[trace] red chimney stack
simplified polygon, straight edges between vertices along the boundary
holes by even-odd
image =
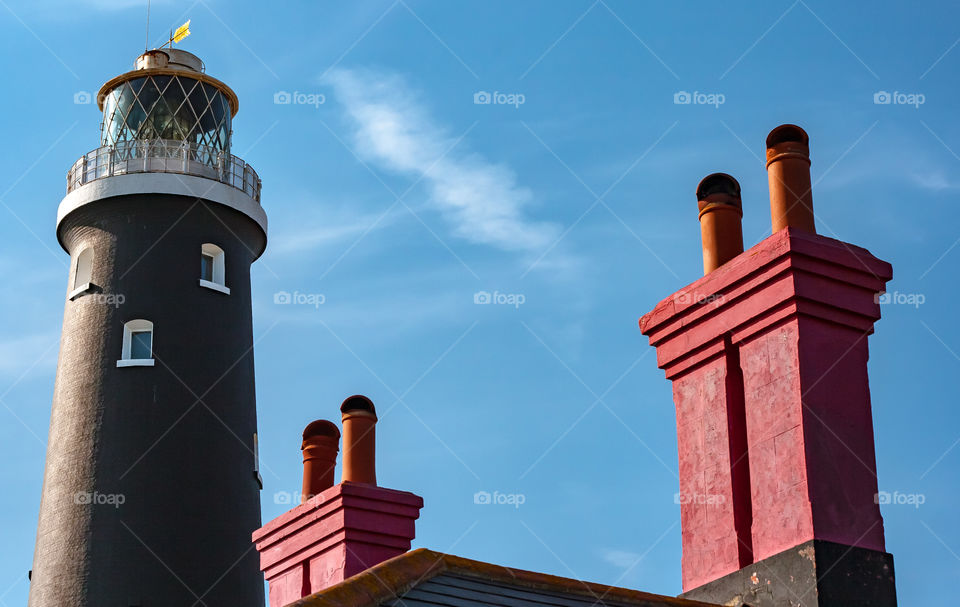
[[[340,432],[332,422],[321,420],[310,423],[303,433],[304,478],[302,503],[268,523],[254,533],[253,538],[261,558],[261,567],[269,584],[269,607],[281,607],[331,586],[384,561],[407,552],[415,535],[415,522],[423,505],[423,499],[411,493],[383,488],[376,485],[374,432],[377,419],[374,406],[370,399],[358,395],[346,399],[341,407],[344,427],[344,466],[341,484],[334,485],[334,472]]]
[[[711,243],[739,241],[739,220],[708,229],[702,224],[706,275],[663,301],[640,320],[640,328],[657,350],[658,363],[672,382],[677,417],[685,598],[735,605],[801,605],[805,607],[896,606],[892,557],[886,553],[877,495],[876,463],[867,369],[867,338],[881,314],[875,298],[892,276],[891,266],[861,248],[815,234],[810,189],[807,133],[793,124],[774,128],[766,142],[773,235],[741,255],[708,254],[708,250],[732,250]]]

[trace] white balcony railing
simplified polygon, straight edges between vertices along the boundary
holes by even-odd
[[[261,181],[252,167],[236,156],[205,146],[179,141],[157,139],[126,142],[113,146],[104,146],[87,153],[72,166],[67,175],[67,194],[83,185],[99,179],[124,174],[157,172],[162,173],[176,173],[203,177],[221,182],[244,192],[259,203],[260,199]]]

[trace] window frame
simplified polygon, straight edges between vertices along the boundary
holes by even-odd
[[[254,463],[253,474],[260,490],[263,490],[263,481],[260,470],[259,444],[258,433],[254,432],[253,435],[253,450]]]
[[[92,282],[93,264],[93,253],[94,251],[92,246],[86,246],[79,250],[74,257],[71,289],[68,295],[68,299],[72,301],[82,295],[93,290],[96,285]]]
[[[223,249],[217,245],[212,243],[204,243],[201,247],[201,269],[202,267],[202,256],[206,255],[213,258],[213,265],[211,273],[212,280],[207,280],[201,277],[198,282],[200,286],[229,295],[231,290],[225,284],[226,275],[225,268],[225,253]]]
[[[214,267],[216,264],[216,257],[207,253],[208,252],[201,250],[201,280],[213,282],[214,272]],[[209,270],[208,274],[205,270]],[[209,262],[204,261],[209,259]],[[206,264],[208,267],[204,268]]]
[[[117,362],[117,367],[154,366],[156,360],[153,358],[154,348],[154,323],[145,319],[134,319],[124,323],[122,345],[121,357]],[[150,332],[150,358],[131,358],[132,348],[132,341],[133,333]]]

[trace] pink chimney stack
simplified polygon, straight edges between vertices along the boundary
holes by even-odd
[[[795,125],[774,128],[766,143],[773,234],[749,250],[742,252],[740,187],[730,175],[712,174],[698,187],[705,276],[662,301],[640,320],[640,328],[656,349],[658,365],[672,383],[677,422],[681,504],[683,597],[726,604],[732,597],[750,605],[771,586],[785,595],[794,578],[814,583],[821,605],[834,604],[827,596],[841,592],[818,578],[828,566],[841,567],[835,572],[857,591],[876,598],[872,605],[895,605],[892,557],[885,552],[883,523],[877,503],[876,457],[867,370],[868,338],[881,314],[876,297],[892,277],[892,267],[862,248],[816,234],[811,192],[808,134]]]
[[[326,589],[387,560],[408,552],[415,534],[415,522],[423,505],[423,499],[411,493],[383,488],[376,485],[375,462],[375,427],[377,419],[374,405],[367,397],[357,395],[346,399],[341,407],[344,441],[343,482],[333,485],[340,432],[332,422],[319,420],[307,425],[303,438],[304,477],[302,503],[263,526],[252,535],[260,555],[261,567],[269,584],[269,603],[271,607],[283,607],[299,599]]]

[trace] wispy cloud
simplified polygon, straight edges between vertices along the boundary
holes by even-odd
[[[108,12],[113,12],[130,9],[142,11],[146,16],[147,8],[147,3],[143,0],[78,0],[71,0],[76,4],[86,5],[91,8]],[[196,3],[185,3],[174,0],[150,0],[151,9],[162,9],[170,7],[177,8],[181,10],[191,9],[196,6]],[[212,5],[217,4],[217,0],[205,0],[205,4]],[[167,25],[158,20],[156,25],[162,29],[162,26]],[[158,16],[165,16],[161,13],[153,13]],[[176,27],[180,23],[176,23],[171,26]]]
[[[559,227],[552,223],[531,220],[523,211],[534,201],[531,190],[518,184],[516,175],[509,167],[468,151],[469,146],[432,117],[426,106],[403,78],[395,74],[363,70],[338,69],[327,76],[353,127],[352,139],[362,160],[394,173],[422,179],[430,194],[431,203],[450,224],[455,235],[468,241],[509,251],[538,252],[549,246],[559,236]]]
[[[950,178],[945,172],[939,171],[928,171],[926,172],[914,171],[908,174],[908,177],[913,184],[923,189],[937,192],[960,189],[960,181]]]
[[[277,305],[270,296],[256,302],[255,315],[258,321],[270,325],[278,321],[299,331],[310,331],[312,327],[327,324],[333,327],[359,329],[360,333],[351,338],[351,342],[393,343],[399,340],[409,340],[412,333],[422,337],[427,332],[461,324],[475,306],[470,290],[417,288],[413,291],[404,291],[396,286],[402,281],[377,280],[384,287],[376,292],[359,294],[353,291],[345,296],[342,290],[324,294],[324,303],[318,306],[302,305]],[[382,314],[384,292],[389,295],[391,314]],[[430,274],[434,284],[445,284],[435,278],[443,274]],[[300,292],[321,291],[317,289],[303,288]]]
[[[147,2],[144,0],[49,0],[43,4],[48,10],[52,7],[63,8],[68,8],[85,11],[100,11],[113,13],[131,9],[142,11],[145,18],[147,10]],[[171,0],[151,0],[152,8],[161,8],[171,4]],[[54,17],[54,14],[48,14],[47,17]]]
[[[16,378],[26,373],[39,370],[47,372],[51,370],[56,366],[58,338],[55,333],[27,335],[4,339],[0,344],[0,377],[7,378]]]
[[[634,566],[642,556],[638,553],[616,549],[606,549],[601,551],[601,558],[606,562],[618,568],[626,570]]]
[[[272,235],[271,253],[280,255],[295,254],[360,238],[369,231],[386,227],[394,223],[401,214],[402,210],[385,213],[349,213],[341,209],[333,209],[328,206],[323,208],[333,217],[320,218],[306,217],[298,217],[297,225],[283,226]]]

